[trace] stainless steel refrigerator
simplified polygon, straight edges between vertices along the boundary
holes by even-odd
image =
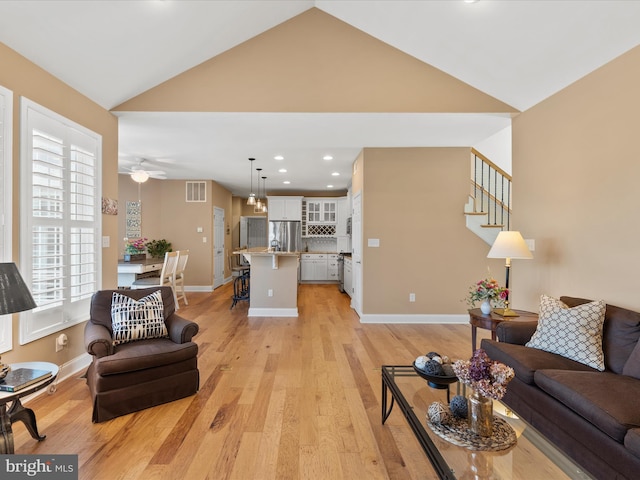
[[[299,252],[302,250],[301,245],[301,221],[269,221],[269,247],[279,251],[288,252]]]

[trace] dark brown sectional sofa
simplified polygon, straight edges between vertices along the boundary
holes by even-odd
[[[553,353],[524,346],[536,329],[536,322],[502,322],[497,329],[498,342],[484,339],[480,345],[493,360],[502,362],[514,368],[516,376],[509,384],[503,402],[556,445],[596,479],[640,479],[640,344],[640,313],[607,304],[603,332],[603,349],[605,357],[605,371],[600,371]],[[569,308],[588,302],[590,300],[570,297],[560,297]]]

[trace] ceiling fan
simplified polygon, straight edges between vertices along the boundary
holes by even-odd
[[[134,181],[138,183],[142,183],[146,182],[149,178],[160,179],[166,179],[166,172],[159,170],[152,170],[145,168],[148,163],[148,161],[144,159],[140,159],[137,164],[131,167],[125,167],[123,171],[118,173],[129,174]]]

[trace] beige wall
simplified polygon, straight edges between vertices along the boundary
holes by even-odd
[[[101,135],[103,171],[102,195],[111,198],[117,198],[117,121],[116,117],[1,43],[0,45],[0,85],[12,90],[14,95],[13,130],[13,220],[12,224],[13,236],[13,259],[19,266],[20,250],[19,223],[19,206],[20,186],[19,182],[20,160],[20,97],[23,96]],[[39,360],[62,364],[80,355],[85,351],[83,336],[84,323],[64,330],[69,339],[69,346],[56,354],[54,335],[35,341],[23,346],[19,346],[19,316],[13,315],[13,350],[2,355],[3,361],[8,363]],[[117,216],[102,215],[102,235],[110,237],[111,247],[102,249],[103,267],[102,284],[105,289],[116,285],[117,237]]]
[[[225,210],[225,253],[232,249],[232,200],[231,193],[213,181],[207,181],[207,202],[186,202],[185,180],[155,180],[151,179],[140,186],[140,199],[142,203],[142,235],[150,240],[165,239],[171,243],[173,250],[189,249],[190,255],[185,280],[187,287],[209,287],[213,285],[213,207],[217,206]],[[119,225],[120,257],[123,252],[124,245],[123,241],[125,230],[125,201],[138,201],[138,186],[126,175],[120,175],[119,189],[120,205]],[[228,253],[225,257],[225,278],[231,276],[226,260]],[[207,237],[207,242],[203,243],[203,237]],[[202,232],[196,231],[202,226]]]
[[[513,162],[515,225],[526,237],[536,239],[535,259],[528,261],[514,261],[513,271],[515,306],[537,310],[540,294],[581,296],[587,298],[601,298],[611,303],[640,310],[640,257],[639,250],[640,226],[637,203],[640,168],[638,141],[640,94],[640,46],[627,53],[517,117],[513,124]]]
[[[363,307],[363,314],[464,314],[468,307],[463,300],[471,284],[487,276],[487,268],[499,281],[504,282],[504,261],[486,258],[489,248],[487,244],[466,228],[463,208],[468,199],[470,172],[470,148],[366,148],[362,156],[363,192]],[[380,247],[367,247],[368,239],[380,239]],[[415,303],[409,302],[409,293],[416,293]]]
[[[313,8],[217,56],[118,106],[115,110],[130,111],[310,112],[517,112],[513,108],[443,72],[408,55],[317,9]]]

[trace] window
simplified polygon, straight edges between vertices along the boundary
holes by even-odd
[[[101,286],[100,209],[101,136],[28,100],[23,98],[21,108],[21,212],[21,267],[24,278],[28,282],[38,308],[21,314],[20,343],[24,344],[88,319],[90,297]]]
[[[12,202],[12,192],[11,188],[12,178],[12,128],[13,100],[12,91],[0,86],[0,262],[11,262],[11,230],[12,214],[11,210]],[[12,325],[11,318],[9,315],[7,320],[0,316],[0,354],[12,349]]]

